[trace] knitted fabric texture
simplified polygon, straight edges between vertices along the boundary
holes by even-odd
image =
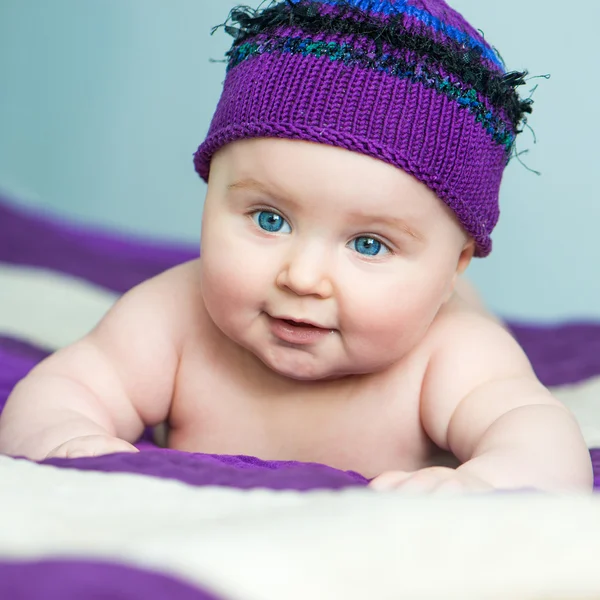
[[[211,158],[218,149],[237,139],[264,137],[296,139],[333,145],[379,159],[406,171],[430,188],[453,211],[461,225],[476,243],[476,256],[487,256],[493,247],[490,235],[499,218],[499,191],[504,169],[514,152],[514,141],[533,102],[521,99],[515,89],[524,83],[525,72],[506,72],[497,53],[465,19],[442,0],[288,0],[272,2],[265,8],[253,10],[243,6],[233,10],[224,26],[235,40],[228,54],[228,67],[223,91],[207,136],[194,156],[195,169],[204,180],[208,180]]]

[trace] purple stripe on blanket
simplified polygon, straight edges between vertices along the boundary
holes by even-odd
[[[18,381],[24,377],[36,363],[47,355],[47,352],[23,342],[6,337],[0,336],[0,413],[3,408],[9,394]]]
[[[253,457],[199,454],[147,447],[139,453],[117,454],[89,458],[67,459],[51,459],[42,462],[61,468],[110,472],[132,473],[167,479],[173,479],[194,486],[217,486],[241,489],[251,489],[262,488],[277,490],[307,491],[321,489],[336,490],[367,485],[369,480],[352,471],[341,471],[322,465],[289,461],[263,461]],[[590,453],[594,472],[594,489],[600,492],[600,449],[592,449]]]
[[[542,383],[547,386],[556,386],[575,383],[600,375],[600,322],[571,322],[552,325],[536,325],[517,323],[510,323],[509,325],[515,337],[525,351]]]
[[[121,293],[149,278],[173,266],[198,257],[199,250],[193,247],[153,242],[111,234],[87,227],[65,224],[46,216],[39,216],[2,202],[0,197],[0,262],[46,268],[58,271],[81,278]]]
[[[180,600],[218,600],[217,596],[181,580],[166,575],[135,567],[95,561],[69,560],[43,560],[23,562],[0,562],[0,599],[7,600],[161,600],[167,599]]]
[[[592,459],[593,470],[594,476],[594,491],[600,491],[600,448],[596,448],[589,451]]]
[[[355,486],[364,486],[369,482],[365,477],[351,471],[340,471],[324,465],[289,461],[265,461],[254,457],[201,454],[162,449],[145,445],[140,453],[125,453],[98,457],[71,459],[49,459],[42,463],[65,468],[84,470],[137,473],[167,479],[174,479],[195,486],[214,485],[242,489],[265,488],[277,490],[291,490],[302,491],[320,489],[340,489]]]

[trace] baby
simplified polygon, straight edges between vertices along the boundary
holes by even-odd
[[[0,421],[0,452],[36,459],[133,452],[144,427],[168,423],[167,447],[192,452],[254,455],[265,459],[308,461],[354,470],[372,479],[374,488],[425,492],[498,489],[591,490],[591,460],[575,419],[537,379],[523,351],[506,329],[474,300],[460,277],[473,258],[491,253],[490,234],[497,221],[499,185],[530,103],[516,94],[526,73],[506,73],[499,58],[479,33],[442,0],[284,0],[255,11],[245,8],[232,11],[226,29],[234,36],[223,93],[207,137],[195,156],[196,170],[208,183],[201,238],[201,257],[146,282],[126,294],[89,335],[39,364],[13,391]]]

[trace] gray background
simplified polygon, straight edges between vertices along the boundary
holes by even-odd
[[[208,59],[221,59],[230,39],[221,31],[211,38],[210,27],[223,21],[235,0],[0,0],[0,191],[17,201],[78,222],[91,223],[145,236],[197,243],[205,186],[192,170],[192,154],[205,134],[217,100],[225,67]],[[599,237],[600,205],[595,177],[600,169],[597,64],[599,56],[595,39],[600,12],[598,0],[581,0],[574,11],[543,0],[451,0],[451,4],[468,18],[501,53],[510,70],[527,68],[532,75],[551,74],[551,79],[533,79],[524,90],[526,94],[537,84],[535,112],[530,121],[537,135],[537,146],[530,131],[522,136],[518,149],[531,151],[522,158],[528,166],[543,173],[538,177],[513,160],[507,171],[501,193],[502,217],[494,236],[495,250],[490,258],[475,263],[469,272],[491,306],[507,317],[543,321],[570,318],[600,317]]]

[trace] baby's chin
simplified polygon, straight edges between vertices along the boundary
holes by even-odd
[[[284,378],[300,382],[315,382],[339,380],[355,376],[366,375],[368,371],[359,372],[361,370],[349,368],[347,365],[342,366],[337,364],[329,363],[325,360],[317,356],[291,356],[285,357],[279,356],[273,357],[256,354],[256,357],[268,368],[276,374]],[[301,353],[301,350],[293,350],[291,351]]]
[[[278,363],[274,363],[259,356],[258,358],[272,371],[278,375],[289,379],[301,382],[323,381],[339,379],[345,376],[345,374],[326,369],[321,366],[316,368],[312,365],[300,365],[296,364],[292,365]]]

